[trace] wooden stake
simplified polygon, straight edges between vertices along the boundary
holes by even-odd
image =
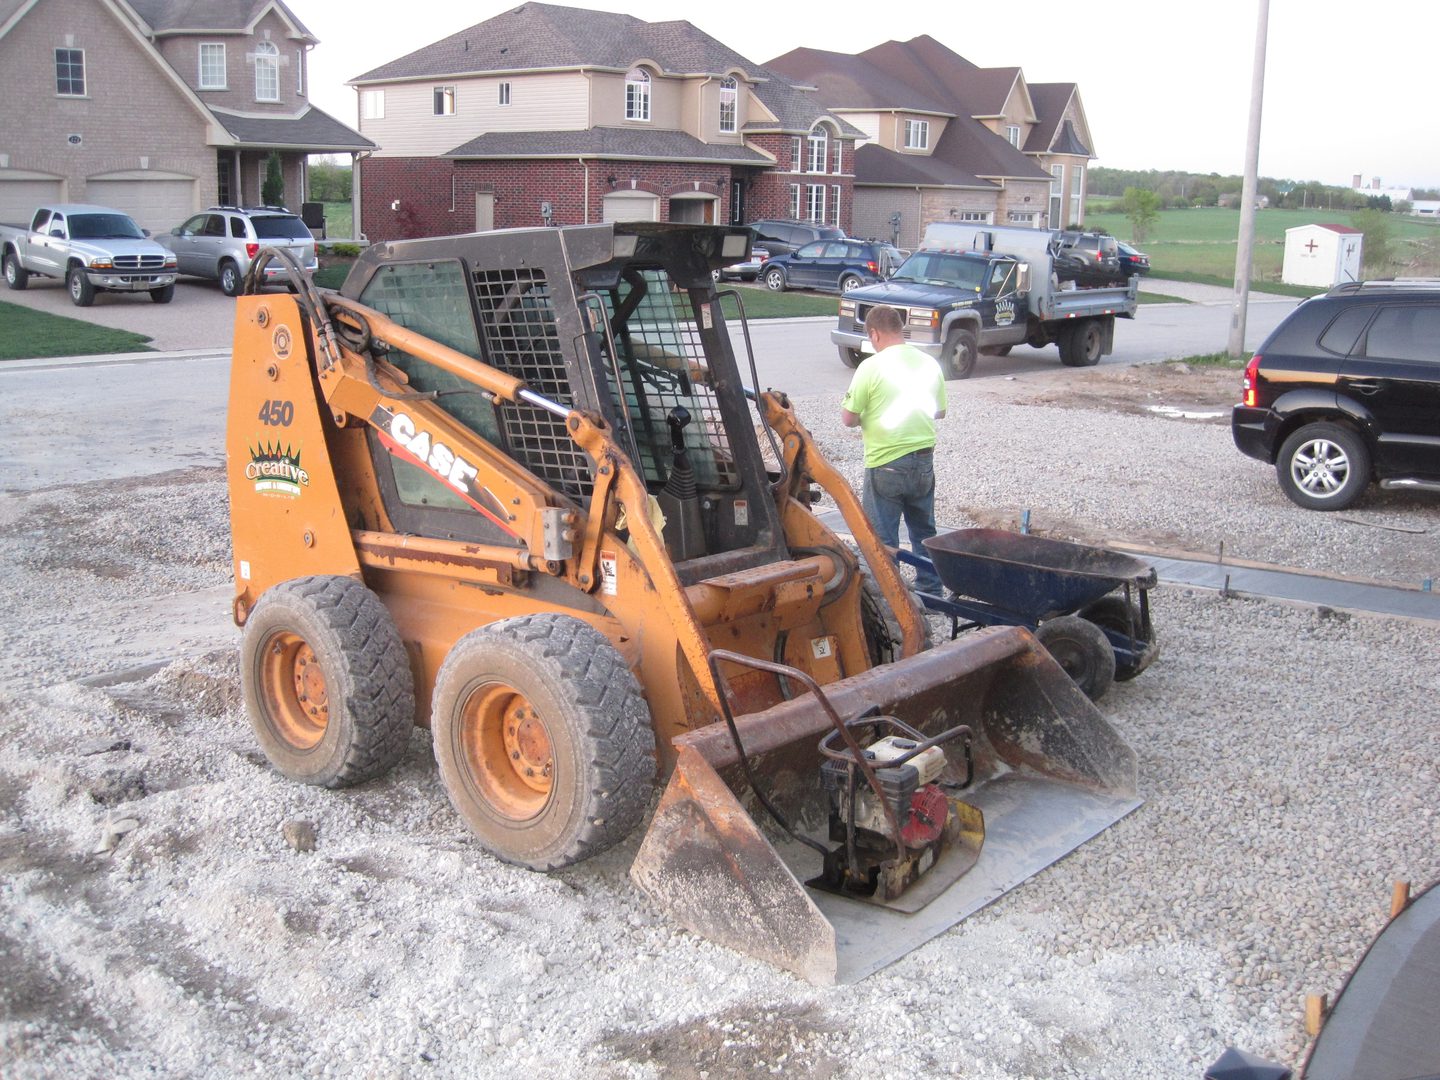
[[[1405,910],[1410,900],[1410,883],[1405,881],[1396,881],[1393,885],[1390,912],[1390,916],[1392,920]]]
[[[1328,1009],[1328,996],[1323,994],[1310,994],[1305,998],[1305,1030],[1312,1038],[1318,1036],[1325,1019]]]

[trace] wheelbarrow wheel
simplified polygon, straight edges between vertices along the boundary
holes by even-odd
[[[1099,626],[1078,616],[1066,615],[1041,623],[1035,631],[1035,636],[1046,648],[1073,682],[1093,701],[1101,699],[1114,682],[1116,673],[1115,656],[1112,646]]]
[[[1111,595],[1102,598],[1079,611],[1080,617],[1098,626],[1104,631],[1109,631],[1124,635],[1132,635],[1143,653],[1154,645],[1156,638],[1153,626],[1143,627],[1139,606],[1119,595]],[[1144,670],[1145,665],[1128,660],[1121,660],[1117,655],[1115,670],[1115,680],[1120,682],[1131,681]]]

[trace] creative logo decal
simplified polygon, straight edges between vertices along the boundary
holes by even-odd
[[[245,467],[245,477],[252,482],[257,493],[297,499],[310,481],[309,475],[300,465],[300,451],[287,446],[282,448],[279,443],[263,444],[250,448],[251,462]]]
[[[277,359],[284,360],[289,358],[292,346],[292,336],[288,327],[284,325],[278,325],[274,331],[272,337],[272,348]]]
[[[1006,297],[996,300],[995,320],[996,326],[1007,326],[1013,324],[1015,317],[1015,303],[1013,298]]]

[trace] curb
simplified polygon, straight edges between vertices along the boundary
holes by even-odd
[[[136,364],[192,360],[203,360],[230,359],[231,348],[227,346],[211,349],[165,352],[146,352],[34,358],[5,361],[0,361],[0,374],[17,372],[101,365]]]

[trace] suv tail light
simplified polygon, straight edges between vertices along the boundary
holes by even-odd
[[[246,256],[253,260],[258,252],[260,245],[254,242],[245,243]]]
[[[1263,357],[1259,354],[1254,354],[1247,365],[1244,374],[1242,388],[1242,404],[1248,407],[1254,407],[1257,403],[1257,391],[1258,369]]]
[[[867,271],[873,274],[878,273],[878,264],[874,261],[867,261],[865,264]]]

